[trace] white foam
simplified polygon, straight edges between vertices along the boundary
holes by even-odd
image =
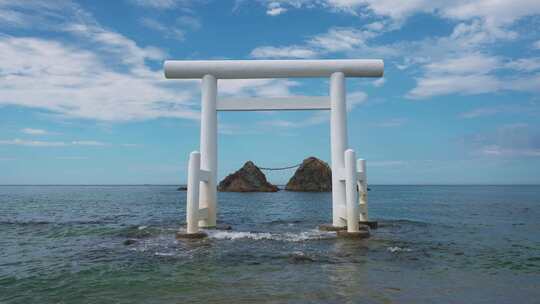
[[[155,255],[158,256],[173,256],[176,254],[172,253],[158,252],[155,252]]]
[[[219,232],[212,233],[211,232],[210,237],[217,239],[228,239],[233,240],[247,238],[256,240],[273,239],[275,239],[273,235],[269,233],[263,233],[245,232],[241,232],[221,231],[217,231]]]
[[[321,232],[317,230],[311,230],[298,233],[280,233],[258,232],[251,232],[229,231],[208,231],[210,238],[219,239],[237,240],[238,239],[266,240],[288,241],[293,242],[297,242],[309,240],[324,239],[331,238],[335,238],[335,234],[330,233],[326,232]]]
[[[412,250],[408,248],[403,248],[396,246],[394,247],[389,247],[386,249],[392,253],[399,252],[411,252]]]

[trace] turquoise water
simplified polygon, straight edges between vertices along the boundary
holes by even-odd
[[[174,234],[185,218],[185,192],[177,192],[174,186],[0,186],[0,303],[284,303],[538,303],[540,298],[540,186],[370,186],[370,214],[382,226],[366,241],[338,239],[333,234],[316,231],[317,225],[331,221],[330,193],[219,193],[219,222],[234,226],[232,231],[208,231],[210,238],[200,241],[175,241]],[[126,239],[137,240],[134,244],[124,245]]]

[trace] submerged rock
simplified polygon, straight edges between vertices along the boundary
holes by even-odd
[[[315,262],[315,260],[304,253],[302,252],[295,252],[289,255],[289,259],[290,263],[295,264],[306,263]]]
[[[332,177],[331,168],[323,161],[314,157],[310,157],[305,159],[299,168],[298,168],[293,176],[286,185],[285,189],[289,191],[320,192],[328,192],[332,191]]]
[[[227,192],[275,192],[279,190],[277,186],[270,184],[266,179],[264,173],[252,162],[248,160],[241,169],[229,175],[219,183],[218,191]]]
[[[123,244],[127,246],[135,244],[139,241],[135,239],[128,239],[124,241]]]

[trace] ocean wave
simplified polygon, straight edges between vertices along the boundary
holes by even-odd
[[[117,215],[113,216],[108,216],[100,219],[90,220],[69,220],[61,221],[63,220],[58,221],[42,220],[0,220],[0,225],[20,226],[32,226],[51,225],[55,225],[59,226],[64,225],[68,226],[77,225],[95,225],[106,224],[117,223],[120,219],[130,215]]]
[[[126,227],[115,231],[115,235],[121,237],[140,239],[158,236],[164,233],[167,234],[172,232],[177,229],[166,227],[157,227],[142,225],[131,225],[133,226]]]
[[[174,256],[177,255],[173,252],[155,252],[154,254],[155,256],[168,257]]]
[[[381,220],[379,224],[379,227],[391,227],[412,226],[416,226],[423,227],[428,226],[431,224],[430,223],[422,221],[417,220],[401,219],[391,219],[387,220]]]
[[[0,227],[2,226],[14,228],[33,229],[43,229],[44,227],[48,227],[45,229],[71,229],[75,227],[95,227],[104,226],[107,222],[99,220],[87,220],[67,221],[61,222],[63,221],[54,222],[56,221],[36,220],[14,220],[12,221],[0,221]]]
[[[388,247],[387,250],[392,253],[405,252],[410,252],[413,250],[409,248],[404,248],[396,246],[392,246],[394,247]]]
[[[14,220],[16,221],[0,221],[0,225],[4,225],[25,226],[33,226],[46,225],[55,224],[54,222],[44,221],[18,221]]]
[[[312,240],[329,239],[337,237],[334,233],[328,232],[322,232],[318,230],[310,230],[297,233],[281,233],[259,232],[252,232],[230,231],[207,231],[209,237],[213,239],[236,240],[242,239],[263,240],[285,241],[294,242],[298,242]]]
[[[266,223],[270,225],[286,225],[290,226],[301,223],[303,221],[299,220],[289,220],[277,219],[279,220],[274,220]]]

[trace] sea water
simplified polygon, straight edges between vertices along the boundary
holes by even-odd
[[[275,193],[219,193],[218,222],[232,226],[233,230],[208,230],[209,237],[203,240],[177,241],[174,234],[184,223],[186,194],[176,190],[176,186],[0,186],[0,303],[361,303],[538,303],[540,298],[540,186],[373,186],[369,194],[370,217],[379,221],[380,228],[372,231],[372,237],[366,240],[338,239],[333,232],[318,232],[317,225],[331,222],[331,193],[303,193],[282,191]]]

